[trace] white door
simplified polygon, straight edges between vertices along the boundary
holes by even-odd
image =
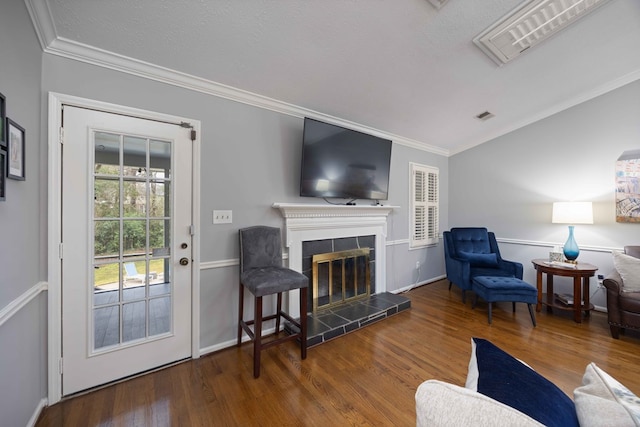
[[[67,395],[191,356],[191,264],[192,184],[191,179],[192,143],[189,130],[176,125],[75,107],[64,106],[64,140],[62,151],[62,394]]]

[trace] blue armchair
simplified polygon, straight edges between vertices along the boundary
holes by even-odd
[[[473,277],[480,276],[491,276],[514,277],[522,280],[523,274],[523,267],[521,263],[504,260],[501,257],[495,236],[493,232],[488,232],[486,228],[477,227],[473,228],[454,228],[443,233],[446,271],[450,290],[453,283],[462,290],[462,302],[465,303],[465,291],[471,289]]]

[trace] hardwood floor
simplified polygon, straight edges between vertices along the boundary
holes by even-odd
[[[525,304],[517,304],[517,312],[512,314],[510,302],[494,305],[492,325],[488,325],[486,305],[482,302],[472,311],[470,302],[462,304],[459,290],[455,286],[448,292],[448,281],[443,280],[402,294],[411,299],[412,308],[390,318],[310,349],[306,361],[300,360],[298,347],[292,342],[263,352],[261,377],[255,380],[252,375],[252,346],[248,343],[239,348],[231,348],[61,402],[44,410],[36,426],[210,426],[215,425],[270,426],[345,426],[350,425],[415,426],[414,394],[418,385],[428,379],[438,379],[464,386],[470,353],[470,337],[485,338],[522,360],[557,385],[571,397],[574,388],[580,384],[586,365],[592,361],[634,392],[640,395],[640,334],[629,332],[618,340],[611,339],[605,313],[594,312],[580,324],[574,322],[570,313],[537,313],[538,326],[534,329]]]

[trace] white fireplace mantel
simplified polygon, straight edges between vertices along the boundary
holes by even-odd
[[[275,203],[272,206],[280,210],[284,218],[325,218],[348,217],[385,217],[394,209],[398,209],[398,206],[370,205],[333,205],[329,204],[325,205],[311,204]]]
[[[302,273],[302,243],[308,241],[374,235],[376,258],[375,266],[376,292],[386,292],[386,255],[387,215],[399,206],[335,205],[273,203],[273,208],[279,209],[285,220],[285,244],[289,249],[289,268]],[[289,300],[293,306],[296,299]],[[298,310],[291,306],[294,312]]]

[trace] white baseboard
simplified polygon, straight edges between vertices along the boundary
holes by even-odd
[[[202,356],[234,346],[238,343],[236,339],[232,339],[221,343],[206,347],[200,349],[199,353],[201,357]],[[275,332],[275,327],[263,330],[262,336],[267,336]],[[249,337],[245,334],[242,339],[242,343],[250,341]]]
[[[42,398],[44,399],[41,399],[34,412],[26,425],[26,427],[34,427],[43,409],[47,406],[48,402],[46,398]]]
[[[438,281],[446,278],[446,275],[440,275],[423,281],[412,284],[390,292],[396,294],[403,293],[411,290],[418,287]]]

